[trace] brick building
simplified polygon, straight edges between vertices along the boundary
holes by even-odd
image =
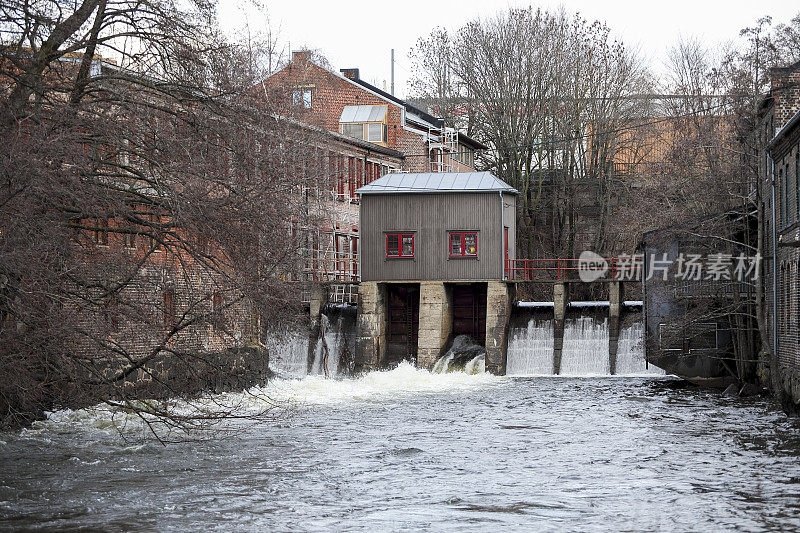
[[[399,151],[342,134],[317,128],[321,133],[317,147],[324,156],[320,166],[322,178],[313,191],[307,191],[306,198],[308,209],[312,211],[312,223],[304,227],[292,226],[301,244],[303,262],[302,269],[290,274],[292,280],[306,282],[331,282],[330,300],[338,302],[356,303],[357,291],[355,286],[360,274],[358,269],[359,239],[359,198],[355,191],[364,184],[370,183],[383,175],[401,169],[404,163],[404,155]],[[303,297],[306,301],[310,295],[304,291]]]
[[[294,52],[291,63],[262,82],[262,89],[271,102],[291,108],[301,119],[325,129],[402,152],[406,156],[402,171],[419,172],[432,172],[443,171],[458,172],[474,170],[475,150],[486,150],[486,146],[445,125],[444,121],[362,80],[358,68],[343,69],[338,74],[314,63],[307,52]]]
[[[263,92],[270,104],[296,118],[329,133],[319,148],[329,155],[325,173],[329,179],[314,196],[323,200],[318,207],[321,216],[317,227],[303,229],[308,232],[303,280],[332,282],[333,300],[354,302],[353,283],[358,281],[358,198],[354,191],[390,172],[461,172],[474,170],[475,152],[487,147],[446,125],[442,120],[362,80],[358,68],[344,69],[337,73],[315,63],[307,52],[294,52],[291,63],[262,81],[254,90]]]
[[[773,391],[787,409],[796,410],[800,400],[800,334],[800,246],[800,61],[788,67],[771,69],[771,88],[760,106],[758,133],[763,149],[759,155],[759,184],[764,214],[764,290],[767,307],[767,331],[773,354],[773,358],[762,366],[762,379],[769,382]]]

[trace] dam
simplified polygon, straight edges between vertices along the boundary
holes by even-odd
[[[342,377],[353,374],[357,331],[357,307],[352,305],[335,304],[320,306],[320,336],[310,339],[305,329],[275,332],[269,337],[267,344],[270,350],[272,370],[285,377],[304,377],[308,375]],[[565,316],[560,376],[598,376],[611,375],[609,352],[610,340],[609,301],[579,301],[570,303],[565,311]],[[518,302],[513,306],[509,322],[506,374],[512,376],[544,376],[553,375],[555,320],[552,302]],[[663,375],[664,371],[647,364],[644,357],[641,301],[627,301],[622,304],[623,312],[618,337],[615,375],[628,376]],[[398,355],[393,367],[403,360],[413,361],[413,351]]]

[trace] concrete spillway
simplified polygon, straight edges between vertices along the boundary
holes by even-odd
[[[334,377],[348,374],[348,363],[355,348],[355,307],[327,307],[320,315],[320,330],[316,338],[309,339],[308,327],[299,326],[296,330],[273,332],[265,342],[270,351],[271,368],[283,377],[301,378],[310,375]],[[564,323],[563,344],[559,374],[569,376],[610,375],[609,349],[610,333],[607,302],[574,302],[568,306]],[[552,302],[524,302],[514,308],[510,325],[506,375],[553,375],[555,327]],[[643,349],[643,327],[638,309],[626,313],[620,326],[616,364],[616,375],[659,375],[664,373],[659,369],[645,364]],[[470,373],[484,368],[485,360],[470,365]]]
[[[346,374],[355,348],[355,306],[328,307],[320,315],[320,328],[314,335],[310,335],[307,327],[299,326],[295,328],[270,332],[265,342],[270,352],[270,366],[279,376],[289,378],[301,378],[311,375],[320,375],[330,377]]]
[[[596,305],[573,306],[568,310],[564,323],[560,375],[610,375],[609,348],[610,333],[606,302],[605,310],[601,302],[591,302]],[[534,304],[519,306],[513,316],[509,337],[507,375],[553,375],[555,332],[552,306]],[[621,375],[664,374],[660,369],[646,365],[643,350],[643,325],[638,312],[628,316],[620,327],[619,334],[615,374]]]

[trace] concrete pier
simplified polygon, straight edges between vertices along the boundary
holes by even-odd
[[[609,284],[609,320],[608,324],[609,330],[609,367],[611,376],[616,374],[617,359],[620,323],[621,308],[623,295],[622,283],[619,281],[611,281]]]
[[[514,298],[514,285],[503,282],[489,281],[487,289],[486,326],[486,370],[492,374],[505,375],[507,362],[508,331]]]
[[[563,349],[565,318],[566,310],[568,303],[567,284],[563,282],[554,284],[553,289],[554,315],[553,368],[553,374],[557,375],[560,374]]]
[[[443,354],[450,337],[453,317],[452,310],[452,300],[450,292],[445,284],[441,282],[421,282],[420,287],[419,320],[419,328],[417,358],[417,367],[431,369],[438,358]]]
[[[315,349],[321,333],[321,312],[327,300],[327,286],[320,283],[315,283],[310,287],[309,310],[310,319],[309,328],[309,341],[307,353],[307,371],[310,372],[313,366],[315,355]]]
[[[376,282],[362,282],[359,286],[359,296],[360,302],[357,323],[357,337],[356,341],[355,366],[356,372],[373,370],[379,367],[384,358],[386,346],[386,325],[387,313],[386,290],[385,286]]]

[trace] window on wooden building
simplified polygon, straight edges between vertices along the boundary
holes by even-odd
[[[414,258],[414,233],[386,233],[386,258]]]
[[[478,237],[477,232],[450,232],[449,237],[449,257],[478,257]]]

